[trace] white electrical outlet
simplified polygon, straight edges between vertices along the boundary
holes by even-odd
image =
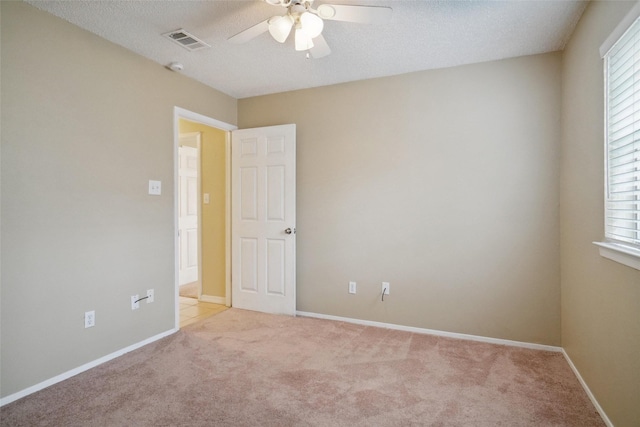
[[[352,281],[350,281],[348,290],[350,294],[356,294],[356,282]]]
[[[389,295],[390,293],[390,283],[388,282],[382,282],[382,291],[383,295]]]
[[[93,310],[91,311],[85,312],[84,317],[84,324],[85,328],[89,328],[95,326],[95,311]]]
[[[151,180],[149,180],[149,189],[148,194],[151,195],[161,195],[161,181]]]
[[[140,307],[139,302],[139,295],[135,295],[131,296],[131,309],[134,310],[138,309]]]
[[[154,302],[154,289],[149,289],[146,294],[147,298],[146,300],[148,304]]]

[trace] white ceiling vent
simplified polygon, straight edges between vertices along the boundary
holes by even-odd
[[[183,29],[179,29],[162,35],[190,51],[194,51],[202,49],[212,47]]]

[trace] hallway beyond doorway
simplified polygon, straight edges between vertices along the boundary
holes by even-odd
[[[211,303],[201,302],[196,299],[180,296],[179,306],[180,312],[180,328],[184,327],[205,319],[228,309],[225,305]]]

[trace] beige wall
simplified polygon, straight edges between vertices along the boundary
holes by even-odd
[[[225,297],[226,293],[226,138],[227,132],[201,124],[180,119],[180,133],[201,132],[201,197],[202,228],[201,232],[202,262],[201,274],[202,284],[202,294],[206,296]],[[210,194],[210,204],[204,204],[202,197],[204,193]]]
[[[640,426],[640,272],[599,256],[598,249],[591,242],[601,240],[604,234],[603,219],[604,194],[603,123],[603,64],[598,51],[600,46],[633,4],[622,2],[594,2],[588,7],[563,55],[562,92],[563,98],[562,121],[561,200],[562,320],[562,344],[608,416],[616,426]]]
[[[477,335],[553,345],[560,345],[559,231],[558,202],[560,115],[560,53],[540,55],[238,100],[238,115],[240,128],[288,123],[297,124],[297,310]],[[391,282],[390,295],[381,303],[381,281]],[[347,291],[350,279],[358,283],[358,293],[350,296]]]
[[[236,123],[237,101],[21,2],[2,2],[1,7],[1,66],[2,190],[1,385],[2,397],[11,394],[174,327],[175,288],[174,283],[174,202],[173,107],[178,106],[229,123]],[[135,311],[130,310],[130,295],[143,293],[154,287],[156,301]],[[147,195],[148,179],[162,180],[162,196]],[[89,310],[96,310],[96,327],[84,330],[83,313]]]

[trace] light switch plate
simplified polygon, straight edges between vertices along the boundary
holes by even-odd
[[[149,180],[149,195],[161,195],[161,181],[151,180]]]
[[[205,204],[209,204],[210,202],[210,194],[208,193],[204,193],[203,196],[203,203]]]
[[[356,287],[357,285],[355,281],[350,281],[349,284],[348,292],[351,294],[356,294]]]

